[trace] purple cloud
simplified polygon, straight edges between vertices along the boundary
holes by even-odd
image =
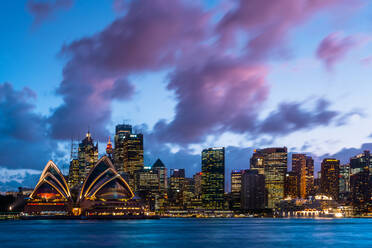
[[[322,40],[318,47],[316,54],[318,58],[323,62],[328,70],[332,70],[334,64],[338,62],[343,59],[346,55],[357,43],[353,37],[349,36],[343,37],[341,33],[336,32],[330,34]]]
[[[28,0],[27,5],[26,7],[28,11],[34,18],[33,26],[34,25],[39,25],[44,21],[51,17],[54,13],[60,10],[66,10],[71,8],[73,4],[74,0],[58,0],[44,1]]]

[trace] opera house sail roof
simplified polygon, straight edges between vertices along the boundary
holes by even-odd
[[[62,201],[65,206],[70,205],[79,206],[83,202],[92,202],[107,201],[122,202],[133,198],[134,194],[129,186],[122,176],[118,174],[109,158],[107,156],[103,156],[94,166],[90,171],[76,197],[72,197],[69,187],[63,175],[56,165],[51,161],[48,162],[44,169],[36,186],[30,196],[29,206],[37,205],[40,206],[60,205]]]
[[[36,186],[30,196],[31,199],[36,200],[51,200],[56,201],[60,200],[65,201],[69,201],[71,198],[71,194],[69,188],[65,179],[61,172],[58,168],[53,161],[49,161],[45,167]]]
[[[107,200],[117,200],[122,201],[130,199],[135,196],[127,183],[120,174],[117,173],[112,163],[108,157],[104,156],[99,160],[89,173],[81,189],[78,200],[81,201],[86,199],[89,200],[94,200],[98,199]]]

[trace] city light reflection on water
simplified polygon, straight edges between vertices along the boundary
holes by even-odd
[[[56,220],[22,221],[6,221],[0,222],[0,247],[127,247],[211,247],[215,248],[224,247],[343,247],[351,245],[362,247],[372,247],[372,219],[162,219],[160,220],[134,220],[100,221]]]

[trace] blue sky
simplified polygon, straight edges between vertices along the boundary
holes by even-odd
[[[272,5],[253,0],[251,5],[230,1],[201,1],[193,6],[188,1],[153,1],[150,5],[142,1],[122,1],[124,8],[114,9],[120,1],[68,1],[68,7],[61,7],[54,1],[8,1],[0,2],[0,31],[3,35],[0,41],[0,84],[9,83],[10,87],[0,88],[0,116],[3,120],[0,159],[1,174],[0,182],[9,183],[8,178],[19,170],[30,170],[31,174],[42,168],[50,157],[65,165],[68,161],[69,137],[82,138],[88,125],[99,142],[101,150],[108,135],[113,135],[115,124],[125,122],[140,126],[138,130],[145,132],[146,161],[150,163],[158,157],[162,158],[170,168],[185,167],[191,175],[199,170],[199,154],[204,147],[225,146],[229,149],[228,169],[247,167],[251,151],[255,148],[270,146],[286,146],[293,152],[306,152],[320,158],[337,154],[345,161],[340,151],[357,151],[371,142],[372,107],[370,103],[370,68],[372,64],[371,23],[372,3],[361,0],[339,1],[327,0],[319,4],[305,0],[281,0]],[[9,124],[22,131],[30,132],[32,142],[9,133]],[[47,14],[29,10],[34,3],[50,4]],[[27,129],[24,121],[36,121],[42,129],[37,132]],[[16,154],[17,148],[24,152],[24,157],[33,159],[12,159],[9,154]],[[123,92],[111,99],[106,94],[113,94],[118,81]],[[261,33],[269,37],[257,44],[251,44]],[[163,14],[170,25],[149,25],[162,21]],[[206,104],[217,108],[209,111],[203,108]],[[60,127],[55,122],[71,119]],[[16,116],[12,111],[19,107],[22,111]],[[32,97],[24,90],[25,86],[33,92]],[[317,109],[318,104],[323,101],[328,103]],[[250,10],[254,13],[251,18],[246,18]],[[7,94],[13,94],[12,102],[7,98]],[[87,107],[76,108],[76,102]],[[149,29],[142,34],[139,27]],[[207,90],[213,92],[209,100]],[[16,108],[11,104],[20,101]],[[238,43],[231,40],[236,35]],[[280,118],[288,113],[290,118]],[[198,102],[198,96],[205,97]],[[41,17],[41,22],[34,22]]]

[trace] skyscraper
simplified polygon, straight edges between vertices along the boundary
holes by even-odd
[[[222,148],[210,148],[202,150],[202,201],[204,209],[224,209],[225,205],[224,194],[224,186],[225,182],[224,178],[225,172],[225,150],[222,146]]]
[[[340,164],[340,169],[339,186],[339,190],[340,194],[344,194],[348,192],[350,192],[350,164],[342,164],[341,166]]]
[[[79,160],[77,159],[72,159],[70,162],[69,172],[68,183],[68,184],[71,189],[76,187],[80,185],[79,168]]]
[[[264,174],[264,164],[263,160],[264,158],[264,154],[261,153],[256,150],[254,150],[254,152],[250,160],[250,169],[254,169],[258,171],[259,174]]]
[[[241,197],[242,179],[242,175],[244,171],[240,170],[233,170],[231,173],[231,208],[234,210],[239,210],[241,207]]]
[[[327,158],[322,161],[321,166],[321,191],[322,193],[331,197],[335,200],[338,200],[339,194],[339,171],[340,161],[336,159],[331,158]]]
[[[202,172],[198,172],[200,173],[196,173],[193,177],[194,181],[194,184],[195,196],[199,197],[201,194],[202,177]]]
[[[159,191],[163,194],[165,194],[167,192],[168,184],[167,169],[164,164],[160,159],[157,159],[155,163],[152,165],[152,169],[157,172],[159,180]]]
[[[183,203],[184,205],[183,198],[183,194],[185,183],[185,169],[170,169],[169,187],[168,198],[170,203],[173,208],[183,208]]]
[[[143,134],[133,134],[131,125],[116,125],[115,143],[114,160],[115,166],[118,172],[127,174],[128,179],[130,187],[136,190],[137,189],[136,176],[135,177],[136,172],[141,171],[144,167],[144,159],[143,155],[144,151],[143,146]]]
[[[306,155],[304,154],[292,154],[292,170],[295,174],[297,177],[297,196],[304,199],[307,195],[306,184],[306,178],[307,174],[306,165]]]
[[[265,182],[267,195],[267,208],[274,208],[277,203],[284,198],[284,193],[285,175],[287,171],[287,147],[279,147],[277,148],[268,148],[256,150],[252,157],[262,158],[264,167]]]
[[[285,194],[284,192],[285,198],[290,197],[288,198],[294,199],[298,197],[299,196],[298,189],[299,191],[298,182],[298,174],[293,171],[286,173],[285,182]]]
[[[306,159],[306,196],[314,195],[314,161],[312,157],[311,156],[307,156]]]
[[[244,210],[252,210],[263,209],[265,206],[265,179],[264,175],[260,174],[258,170],[254,170],[246,170],[242,173],[241,180],[241,208]]]
[[[79,181],[81,185],[91,169],[95,165],[98,160],[98,143],[94,144],[93,140],[89,131],[88,131],[85,138],[82,141],[79,145],[78,150],[79,172]]]

